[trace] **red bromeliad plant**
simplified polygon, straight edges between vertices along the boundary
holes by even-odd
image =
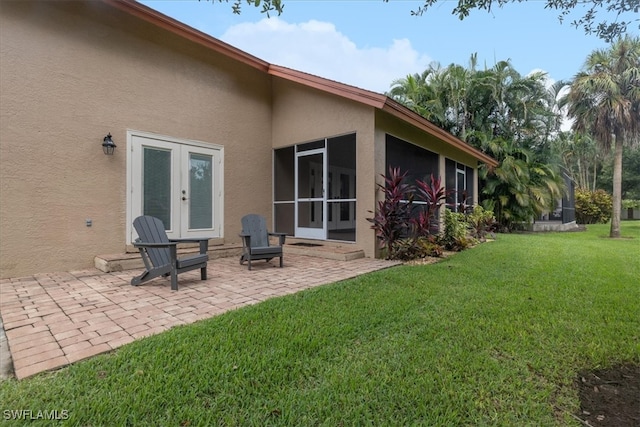
[[[386,250],[386,259],[396,259],[404,253],[420,253],[420,251],[408,250],[406,245],[417,246],[419,239],[433,235],[438,232],[438,223],[437,214],[446,197],[446,192],[439,177],[437,178],[432,175],[429,184],[417,179],[416,186],[404,183],[407,173],[401,173],[399,168],[390,168],[388,176],[384,176],[385,185],[377,185],[384,192],[384,199],[379,201],[374,217],[366,219],[372,223],[372,227],[375,231],[381,247]],[[418,205],[413,204],[414,198],[426,203]],[[420,211],[415,216],[412,210],[419,206]],[[402,239],[403,244],[399,244]]]
[[[384,194],[384,199],[378,202],[377,208],[373,218],[366,218],[373,224],[371,228],[375,230],[378,239],[380,243],[381,248],[386,248],[386,259],[394,259],[394,246],[398,239],[406,235],[410,227],[410,217],[414,188],[413,186],[405,183],[406,172],[401,174],[399,168],[390,168],[388,176],[381,175],[385,178],[385,185],[377,185]]]
[[[431,174],[430,179],[430,183],[426,183],[420,180],[416,180],[416,193],[419,200],[426,202],[423,208],[412,220],[412,224],[414,229],[414,233],[416,237],[424,237],[438,233],[439,226],[437,216],[439,210],[446,198],[446,191],[441,181],[440,177],[435,177]]]

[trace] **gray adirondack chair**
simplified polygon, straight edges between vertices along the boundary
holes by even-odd
[[[267,229],[265,217],[255,214],[250,214],[245,216],[241,219],[242,231],[241,236],[243,240],[243,252],[240,261],[241,266],[246,260],[248,263],[248,269],[251,270],[252,266],[252,261],[262,259],[268,261],[279,256],[281,269],[283,266],[283,246],[285,242],[286,233],[269,233]],[[279,245],[270,245],[269,236],[275,236],[279,238]]]
[[[168,239],[163,223],[157,218],[150,216],[140,216],[134,220],[133,224],[139,236],[133,244],[139,250],[146,268],[144,272],[131,280],[131,284],[136,286],[160,276],[171,276],[171,289],[178,291],[178,274],[195,269],[201,269],[201,279],[205,281],[207,277],[208,247],[208,238],[194,239]],[[199,243],[200,247],[199,254],[191,255],[180,258],[177,257],[177,244],[186,242]]]

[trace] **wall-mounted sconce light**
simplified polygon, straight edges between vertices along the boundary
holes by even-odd
[[[116,145],[112,140],[112,136],[109,132],[109,134],[103,138],[103,142],[102,145],[104,154],[109,155],[113,155]]]

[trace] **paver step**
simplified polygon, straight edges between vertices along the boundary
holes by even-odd
[[[315,241],[308,241],[292,238],[288,238],[284,248],[285,256],[288,253],[300,255],[304,255],[340,261],[349,261],[366,257],[363,249],[351,244],[343,244],[335,242]]]
[[[353,245],[344,245],[332,242],[312,242],[295,239],[291,239],[284,247],[284,254],[292,254],[310,256],[340,261],[349,261],[357,259],[364,258],[365,254],[363,250]],[[94,258],[94,264],[96,268],[106,273],[145,268],[139,252],[128,252],[126,253],[99,255]],[[230,257],[239,257],[242,252],[242,244],[226,244],[220,245],[210,246],[208,252],[210,259],[214,259]],[[198,247],[191,247],[178,249],[178,256],[193,253],[198,251]]]
[[[136,251],[116,254],[97,255],[94,259],[94,264],[97,269],[106,273],[135,269],[143,269],[144,265],[140,253]],[[242,244],[231,244],[229,245],[222,245],[210,246],[208,250],[209,259],[213,259],[240,256],[242,251]],[[198,252],[200,248],[194,247],[178,248],[178,257]]]

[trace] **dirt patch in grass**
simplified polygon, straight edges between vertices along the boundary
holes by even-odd
[[[578,387],[581,406],[580,412],[577,416],[585,426],[602,427],[640,427],[640,365],[633,365],[629,364],[602,370],[580,372],[576,381]]]

